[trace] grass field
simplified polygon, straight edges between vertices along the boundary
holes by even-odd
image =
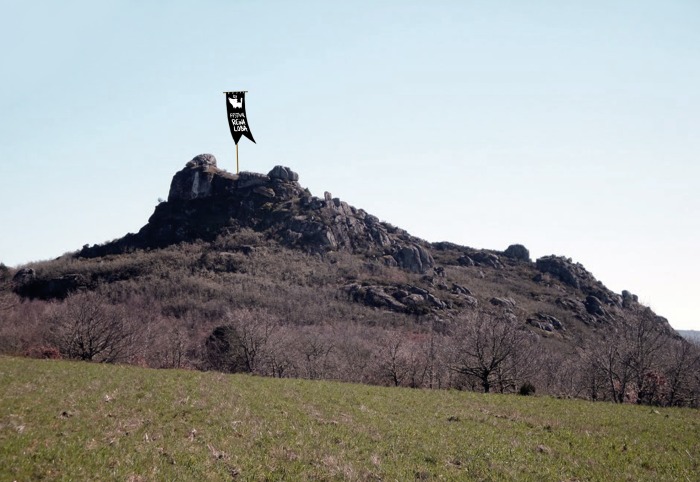
[[[0,480],[398,480],[631,480],[700,480],[700,411],[689,409],[668,409],[532,397],[489,395],[450,391],[429,391],[298,380],[286,380],[175,370],[152,370],[133,367],[0,357]]]

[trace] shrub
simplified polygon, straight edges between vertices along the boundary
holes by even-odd
[[[532,395],[534,394],[536,390],[535,386],[531,383],[530,382],[526,382],[521,385],[521,386],[518,393],[523,396],[527,396]]]
[[[40,359],[61,359],[61,357],[59,349],[53,346],[47,345],[36,345],[28,347],[23,353],[23,356],[31,358]]]

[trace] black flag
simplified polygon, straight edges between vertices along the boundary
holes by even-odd
[[[246,137],[255,143],[255,141],[248,125],[245,107],[245,91],[238,91],[236,92],[225,92],[226,98],[226,104],[230,131],[236,146],[242,137]]]

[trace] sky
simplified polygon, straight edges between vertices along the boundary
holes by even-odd
[[[220,167],[235,172],[235,147],[227,127],[224,90],[247,90],[247,114],[256,145],[243,138],[239,146],[241,169],[265,173],[280,163],[300,174],[300,183],[319,197],[326,191],[428,241],[449,241],[472,247],[502,250],[514,242],[527,246],[533,258],[553,254],[571,257],[614,291],[630,290],[678,329],[700,329],[700,310],[696,309],[700,270],[700,177],[700,1],[517,1],[202,1],[2,2],[0,101],[0,261],[9,266],[46,259],[138,231],[148,220],[160,198],[167,198],[171,177],[198,153],[214,153]]]

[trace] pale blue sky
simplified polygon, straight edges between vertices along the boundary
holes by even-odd
[[[534,257],[550,254],[571,256],[616,292],[628,288],[678,328],[700,329],[700,313],[696,308],[700,262],[696,253],[700,239],[700,1],[469,1],[424,2],[206,2],[103,1],[99,2],[2,2],[0,116],[0,261],[10,265],[48,258],[136,231],[147,221],[159,197],[166,197],[172,175],[197,153],[210,152],[218,157],[220,167],[235,171],[235,152],[225,119],[224,90],[248,90],[248,115],[257,144],[240,141],[241,168],[263,173],[280,163],[299,171],[301,184],[320,197],[325,190],[429,241],[447,240],[474,247],[502,249],[515,242],[527,245]]]

